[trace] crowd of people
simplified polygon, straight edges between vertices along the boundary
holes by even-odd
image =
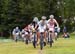
[[[52,39],[58,40],[57,39],[58,33],[60,32],[60,28],[58,23],[56,19],[55,20],[54,15],[50,15],[48,20],[46,20],[46,16],[42,16],[40,22],[37,17],[34,18],[32,23],[31,23],[24,28],[20,31],[19,27],[14,28],[12,33],[15,41],[16,41],[20,38],[22,38],[23,42],[24,41],[28,40],[28,42],[33,42],[34,40],[35,39],[38,45],[39,42],[40,40],[41,33],[43,33],[43,38],[45,43],[46,42],[48,41],[48,37],[47,33],[50,32],[51,32]],[[36,37],[34,39],[34,32],[36,35]]]

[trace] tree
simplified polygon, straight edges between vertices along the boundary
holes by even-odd
[[[75,4],[75,0],[5,0],[0,0],[0,30],[1,36],[9,36],[10,30],[11,32],[13,28],[17,26],[21,27],[19,28],[24,28],[24,27],[32,22],[33,18],[37,16],[40,20],[41,16],[45,15],[45,17],[46,15],[48,19],[50,14],[54,14],[55,18],[57,19],[60,24],[60,22],[63,23],[59,20],[61,19],[65,19],[65,18],[70,20],[70,18],[73,18],[75,14],[75,8],[74,10],[75,6],[75,5],[72,4]],[[66,25],[68,25],[68,24],[73,26],[75,24],[73,23],[72,25],[72,22],[70,22]],[[58,5],[58,1],[61,3],[59,4]],[[2,35],[2,33],[5,34],[5,35]],[[59,17],[60,15],[61,17],[62,18]],[[65,25],[67,23],[66,21]],[[6,35],[7,33],[9,35]]]

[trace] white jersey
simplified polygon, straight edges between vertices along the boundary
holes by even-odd
[[[12,33],[14,35],[19,35],[20,34],[20,30],[18,29],[14,29]]]
[[[46,25],[42,26],[40,24],[38,28],[39,32],[44,32],[46,29]]]
[[[46,29],[47,21],[45,19],[44,23],[41,19],[39,23],[38,22],[39,27],[38,28],[39,32],[44,32]]]
[[[43,23],[44,25],[48,25],[46,24],[48,23],[46,19],[44,22],[41,20],[38,22],[38,25],[41,25]]]

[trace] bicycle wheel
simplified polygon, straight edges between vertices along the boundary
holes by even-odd
[[[40,48],[42,51],[43,47],[43,43],[40,43]]]
[[[50,41],[50,47],[52,47],[52,41]]]
[[[15,42],[17,42],[19,40],[16,38]]]
[[[50,41],[49,44],[50,42],[50,47],[52,47],[53,40],[51,34],[49,35],[50,37],[49,36]]]
[[[26,38],[26,44],[28,44],[28,40]]]
[[[40,39],[40,48],[42,51],[44,44],[44,42],[43,37],[44,39],[43,35],[44,34],[41,34]]]
[[[17,36],[16,38],[15,36],[15,42],[19,41],[18,40]]]
[[[35,49],[36,47],[36,42],[33,42],[33,45]]]
[[[36,48],[36,33],[34,33],[34,37],[33,44],[34,48]]]
[[[26,40],[25,43],[28,44],[28,36],[26,36]]]

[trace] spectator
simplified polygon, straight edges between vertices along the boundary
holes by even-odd
[[[63,31],[63,33],[67,32],[67,30],[66,26],[64,26]]]
[[[70,36],[68,32],[65,32],[63,35],[64,38],[69,38]]]

